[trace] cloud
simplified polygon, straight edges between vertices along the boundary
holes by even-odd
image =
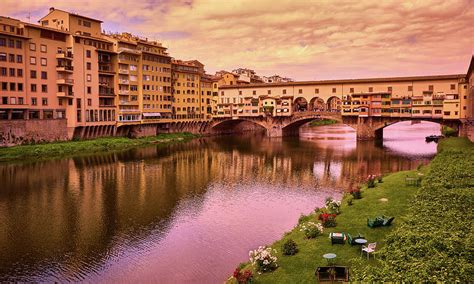
[[[132,32],[147,37],[163,41],[165,45],[170,47],[170,54],[176,58],[197,59],[206,64],[206,69],[210,71],[240,67],[252,68],[263,75],[280,74],[301,80],[358,77],[461,73],[466,72],[468,61],[473,53],[474,24],[474,0],[449,1],[441,0],[408,1],[402,2],[393,0],[381,1],[366,0],[354,1],[338,1],[244,0],[238,1],[230,0],[134,1],[130,0],[114,1],[61,1],[27,0],[20,1],[3,0],[0,7],[4,14],[24,19],[29,11],[34,19],[39,18],[51,6],[102,19],[107,30]]]

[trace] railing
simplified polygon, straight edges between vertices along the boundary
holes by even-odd
[[[57,71],[72,71],[74,70],[73,66],[69,66],[65,65],[66,66],[61,65],[57,65],[56,67]]]
[[[119,83],[122,84],[129,84],[129,80],[119,79]]]
[[[56,58],[73,58],[73,53],[70,51],[66,51],[58,50],[57,53]]]

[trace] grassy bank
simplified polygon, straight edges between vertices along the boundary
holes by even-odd
[[[434,280],[447,281],[458,280],[467,282],[473,274],[472,265],[474,232],[472,226],[473,215],[474,163],[474,145],[463,138],[442,139],[439,153],[429,166],[416,171],[409,171],[394,173],[384,178],[383,183],[377,183],[374,189],[362,188],[362,199],[354,200],[350,207],[347,203],[347,198],[342,202],[340,215],[336,218],[337,224],[336,228],[325,228],[323,234],[313,239],[307,239],[297,226],[280,240],[274,243],[271,247],[277,249],[278,267],[275,271],[261,274],[254,273],[254,283],[306,283],[315,282],[315,267],[328,265],[321,255],[331,252],[337,255],[336,264],[350,267],[351,281],[359,280],[370,281],[413,281]],[[361,257],[357,246],[336,244],[332,245],[327,235],[331,232],[347,232],[353,235],[363,234],[369,242],[377,242],[377,260]],[[383,227],[372,229],[367,226],[367,219],[380,215],[395,216],[395,220],[390,227]],[[280,248],[289,238],[298,244],[299,252],[293,256],[283,256]],[[425,177],[421,187],[407,186],[404,181],[406,176],[417,176],[422,173]],[[317,220],[316,213],[300,218],[300,223]],[[246,264],[244,269],[254,269],[250,264]],[[227,282],[236,282],[233,278]]]
[[[338,121],[330,119],[323,119],[319,120],[315,120],[309,123],[309,126],[312,127],[328,125],[330,125],[338,123]]]
[[[177,133],[175,134],[160,134],[156,136],[133,139],[122,137],[115,137],[101,138],[92,140],[74,141],[61,142],[42,144],[17,146],[5,148],[0,148],[0,162],[25,160],[28,159],[43,159],[56,158],[81,154],[87,154],[100,152],[124,150],[132,148],[154,144],[160,144],[176,142],[188,140],[198,136],[188,133]]]

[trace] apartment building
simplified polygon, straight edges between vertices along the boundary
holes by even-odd
[[[218,79],[205,74],[204,65],[196,60],[187,61],[177,60],[172,60],[172,80],[173,102],[173,107],[172,111],[174,119],[178,121],[199,121],[212,119],[213,107],[213,99],[216,94],[218,87]]]

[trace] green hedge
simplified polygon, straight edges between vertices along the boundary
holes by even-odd
[[[407,281],[412,282],[427,281],[431,282],[438,281],[469,283],[474,278],[474,230],[473,226],[474,214],[474,145],[459,138],[441,140],[440,152],[433,160],[430,165],[430,170],[410,205],[409,212],[401,226],[388,235],[386,241],[387,245],[380,251],[380,267],[376,269],[357,265],[352,280],[377,281]]]

